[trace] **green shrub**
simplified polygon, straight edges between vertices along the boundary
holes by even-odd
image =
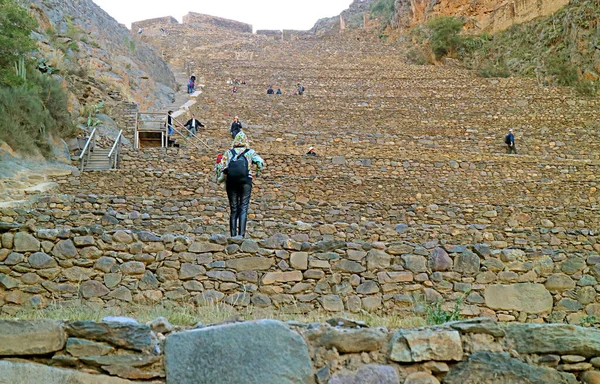
[[[446,323],[452,321],[460,320],[462,317],[460,313],[460,308],[462,304],[462,298],[457,300],[454,307],[451,311],[447,311],[442,308],[442,300],[437,301],[426,308],[426,322],[431,325],[437,325]]]
[[[478,69],[477,72],[479,76],[487,78],[506,78],[510,76],[511,72],[503,65],[488,63],[487,65]]]
[[[0,87],[0,140],[5,141],[12,148],[20,152],[36,152],[36,148],[40,150],[43,155],[48,156],[51,152],[49,136],[58,137],[69,137],[74,135],[76,131],[67,108],[67,96],[61,85],[56,79],[31,69],[28,73],[28,83],[17,87]]]
[[[420,65],[425,65],[430,64],[425,53],[423,48],[419,47],[412,47],[406,52],[406,56],[410,63]]]
[[[395,8],[394,3],[395,5],[395,0],[379,0],[371,6],[371,15],[376,16],[383,17],[387,21],[391,20],[394,13]]]
[[[35,47],[35,42],[30,38],[30,34],[37,24],[36,20],[27,13],[27,10],[15,3],[14,0],[0,0],[0,85],[19,85],[22,81],[14,71],[14,63],[26,53],[31,52]]]
[[[429,41],[432,50],[438,60],[450,54],[458,51],[463,42],[463,38],[459,34],[463,27],[463,22],[455,17],[445,16],[431,19],[424,24],[429,32]]]

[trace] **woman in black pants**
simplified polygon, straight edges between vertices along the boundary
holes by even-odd
[[[264,167],[264,161],[254,150],[249,148],[247,138],[244,132],[240,131],[236,136],[233,142],[232,149],[224,153],[219,168],[222,174],[219,178],[220,181],[225,181],[230,208],[230,231],[231,237],[241,236],[245,237],[248,210],[249,206],[252,188],[252,184],[251,163],[257,164],[257,176]]]

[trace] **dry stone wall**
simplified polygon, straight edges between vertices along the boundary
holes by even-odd
[[[0,307],[3,313],[14,314],[23,306],[44,307],[48,302],[82,299],[108,306],[130,303],[156,304],[166,301],[202,306],[219,301],[235,307],[272,307],[294,312],[309,312],[316,309],[334,312],[352,312],[403,313],[422,312],[428,303],[441,302],[445,308],[452,308],[457,301],[461,302],[460,311],[465,316],[487,316],[503,321],[527,321],[539,323],[562,320],[577,324],[586,316],[600,317],[597,279],[600,275],[600,254],[596,251],[566,253],[549,249],[536,250],[511,247],[504,241],[466,245],[441,244],[436,238],[421,244],[328,240],[310,243],[307,235],[276,235],[260,241],[227,238],[221,235],[184,236],[171,234],[159,235],[146,231],[104,231],[101,226],[50,229],[42,229],[32,232],[10,230],[10,225],[4,223],[0,253]]]
[[[562,324],[515,324],[501,325],[488,318],[479,318],[414,329],[369,328],[363,323],[341,318],[333,318],[322,324],[285,323],[268,320],[207,325],[198,324],[193,330],[173,326],[163,317],[144,325],[126,318],[106,318],[102,322],[84,321],[22,321],[0,320],[0,366],[3,382],[25,384],[79,382],[93,384],[162,383],[173,384],[236,383],[334,384],[369,383],[392,384],[462,384],[551,383],[556,384],[597,383],[600,375],[600,334],[599,330]]]

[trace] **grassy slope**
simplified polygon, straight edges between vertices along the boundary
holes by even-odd
[[[478,49],[466,54],[465,62],[473,68],[492,74],[494,69],[500,73],[507,72],[524,76],[535,77],[546,83],[571,86],[593,86],[597,84],[600,68],[600,51],[594,47],[600,44],[600,3],[596,0],[572,0],[570,4],[552,15],[515,26],[495,35]],[[589,84],[593,80],[596,84]]]

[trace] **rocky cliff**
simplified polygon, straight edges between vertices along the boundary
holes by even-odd
[[[570,0],[481,0],[477,1],[467,0],[396,0],[394,16],[391,21],[393,26],[402,27],[408,27],[418,24],[432,17],[441,16],[451,16],[464,17],[467,21],[467,27],[482,32],[494,33],[504,30],[513,25],[529,21],[538,17],[551,14],[568,4]]]
[[[371,7],[378,0],[354,0],[348,9],[344,10],[340,15],[327,18],[323,18],[317,21],[311,30],[313,32],[319,34],[325,34],[333,31],[338,32],[340,29],[341,20],[344,20],[344,27],[352,29],[360,28],[364,26],[364,15],[369,15]]]
[[[91,0],[34,0],[28,5],[40,26],[36,34],[41,58],[47,59],[50,65],[60,70],[72,95],[71,107],[74,111],[88,104],[94,104],[100,101],[108,102],[112,99],[123,100],[136,103],[143,109],[157,108],[170,102],[175,84],[175,79],[169,67],[151,47],[141,41],[124,26],[120,24]]]

